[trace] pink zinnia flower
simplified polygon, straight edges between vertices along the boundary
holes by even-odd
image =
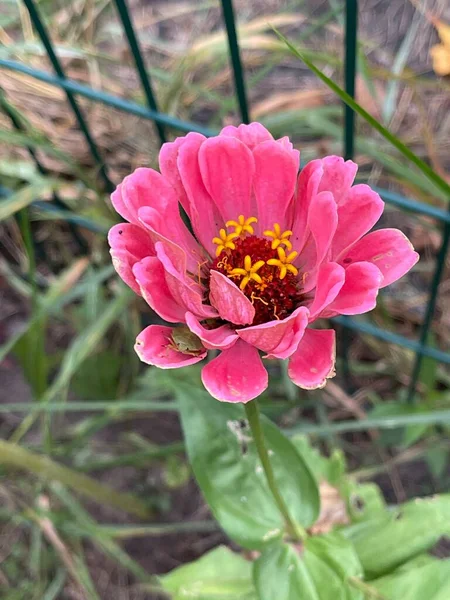
[[[163,145],[159,156],[160,172],[141,167],[123,180],[111,197],[116,211],[129,222],[114,226],[108,235],[113,262],[119,275],[166,322],[184,324],[176,328],[152,324],[139,334],[135,348],[142,361],[161,368],[177,368],[203,361],[209,349],[221,352],[202,369],[202,381],[209,393],[220,401],[246,402],[260,395],[268,386],[268,376],[259,351],[268,359],[289,359],[288,373],[294,383],[305,389],[321,388],[334,373],[336,333],[331,329],[316,329],[308,327],[320,318],[366,313],[375,307],[378,290],[403,276],[419,259],[407,238],[397,229],[383,229],[368,233],[381,216],[384,204],[377,193],[364,184],[352,185],[358,166],[335,155],[312,161],[299,173],[299,153],[286,137],[276,141],[261,124],[226,126],[217,137],[208,139],[195,132]],[[193,229],[193,236],[180,217],[179,202],[183,206]]]

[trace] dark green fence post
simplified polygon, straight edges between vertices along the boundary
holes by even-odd
[[[115,187],[109,178],[106,167],[101,156],[94,140],[90,133],[87,123],[75,98],[71,92],[66,89],[66,93],[67,99],[75,115],[81,130],[89,146],[91,153],[95,160],[99,169],[108,191],[112,191]],[[33,0],[23,0],[29,12],[31,19],[46,50],[48,56],[57,75],[62,79],[66,79],[66,75],[56,54],[49,36]]]
[[[408,402],[414,402],[416,392],[416,388],[420,375],[423,362],[424,350],[426,347],[430,331],[432,326],[432,322],[435,311],[439,288],[443,273],[446,261],[450,238],[450,222],[446,221],[443,225],[441,246],[436,261],[436,265],[429,298],[423,323],[421,329],[419,344],[420,348],[416,355],[416,357],[412,372],[410,383],[408,389],[407,398]],[[450,204],[448,211],[450,215]]]
[[[242,123],[250,123],[243,71],[238,44],[232,0],[222,0],[222,4],[223,14],[227,32],[230,52],[234,76],[235,86],[241,115]]]
[[[345,88],[348,93],[353,99],[355,95],[357,32],[357,25],[358,7],[357,0],[346,0],[345,23],[345,59],[344,63],[345,79]],[[352,108],[344,103],[344,154],[345,160],[349,160],[353,159],[354,153],[354,140],[355,114]],[[348,317],[342,317],[344,328],[342,332],[342,349],[343,371],[343,379],[347,390],[351,391],[351,373],[349,361],[349,352],[351,341],[350,331],[348,328]]]
[[[130,49],[134,59],[136,68],[139,75],[149,108],[154,111],[158,112],[158,106],[152,88],[150,77],[147,72],[138,40],[134,30],[126,0],[115,0],[116,6],[124,28],[125,33],[127,37]],[[161,144],[166,141],[166,137],[163,126],[159,123],[154,123],[158,132]]]

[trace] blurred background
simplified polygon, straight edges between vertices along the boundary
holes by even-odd
[[[111,265],[105,234],[117,220],[108,195],[121,179],[138,166],[156,167],[160,143],[192,129],[213,134],[226,124],[239,124],[247,116],[264,124],[276,138],[288,135],[301,152],[302,163],[322,155],[352,153],[341,102],[272,32],[275,26],[329,77],[350,90],[352,78],[345,66],[345,3],[337,0],[234,0],[234,12],[244,77],[240,78],[237,48],[228,44],[234,30],[229,1],[129,1],[128,5],[110,0],[3,0],[0,9],[0,582],[1,597],[9,600],[66,598],[143,599],[156,597],[139,582],[196,558],[226,539],[215,527],[190,472],[185,455],[175,403],[160,371],[141,365],[132,347],[138,331],[156,319],[143,300],[125,291]],[[328,455],[339,452],[355,482],[376,481],[390,503],[449,490],[450,358],[450,278],[447,249],[450,234],[449,199],[360,117],[355,123],[354,158],[360,167],[358,179],[380,189],[387,204],[380,226],[400,227],[411,240],[422,259],[408,275],[384,291],[376,309],[366,317],[333,323],[339,330],[338,376],[321,391],[307,393],[290,384],[283,364],[271,364],[271,386],[262,399],[263,410],[291,433],[308,434],[312,444]],[[447,0],[362,0],[359,4],[355,96],[360,105],[449,181],[450,157],[450,11]],[[196,367],[172,375],[198,382]],[[339,509],[339,498],[329,494],[329,510]],[[356,15],[350,16],[348,38],[356,31]],[[450,548],[443,540],[436,552],[448,557]]]

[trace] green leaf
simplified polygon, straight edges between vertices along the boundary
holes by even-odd
[[[304,53],[296,48],[279,32],[274,28],[275,33],[287,46],[293,55],[303,61],[309,69],[313,72],[344,102],[358,114],[395,147],[407,158],[416,165],[419,170],[424,173],[437,189],[444,193],[447,197],[450,197],[450,185],[443,179],[426,163],[421,159],[398,138],[387,129],[363,108],[346,92],[337,84],[318,69]]]
[[[341,491],[343,491],[346,498],[348,513],[353,523],[367,520],[378,516],[384,516],[386,509],[386,505],[380,489],[376,484],[372,483],[359,484],[349,480],[346,485],[341,487]]]
[[[164,590],[172,595],[173,600],[182,600],[188,598],[195,600],[257,600],[252,579],[252,564],[225,546],[219,546],[196,561],[178,568],[166,575],[159,578]]]
[[[111,350],[104,350],[85,360],[80,366],[73,377],[71,387],[77,396],[90,400],[98,399],[103,400],[117,397],[120,378],[120,374],[123,357],[119,355]]]
[[[299,554],[292,546],[282,543],[269,545],[254,564],[254,580],[259,600],[273,600],[279,598],[285,600],[322,600],[318,593],[315,583],[311,574]],[[324,578],[328,578],[329,572],[320,573],[320,568],[315,571]],[[335,595],[335,600],[340,596]]]
[[[382,432],[380,441],[386,446],[393,445],[408,447],[420,439],[428,430],[430,426],[427,422],[407,426],[401,429],[393,428],[390,430]],[[427,407],[422,404],[413,404],[400,401],[392,401],[390,402],[384,402],[376,406],[370,413],[371,418],[389,417],[390,416],[397,417],[405,415],[418,415],[427,412]]]
[[[344,454],[339,450],[334,450],[329,458],[324,456],[315,448],[311,445],[308,436],[297,434],[290,438],[293,444],[301,455],[313,475],[319,484],[321,480],[325,480],[332,485],[337,486],[341,483],[345,475],[346,467]]]
[[[442,536],[450,534],[450,493],[428,499],[417,499],[409,502],[391,511],[386,515],[382,515],[342,529],[342,533],[352,542],[366,573],[373,577],[382,575],[397,567],[413,557],[430,549]]]
[[[34,201],[56,189],[58,183],[53,179],[37,176],[33,182],[27,185],[22,186],[19,190],[6,197],[6,199],[0,199],[0,221],[4,220],[13,215],[17,212],[26,207]]]
[[[379,590],[386,600],[448,600],[450,597],[450,560],[435,560],[423,566],[400,571],[371,582],[372,586]]]
[[[441,477],[445,473],[447,465],[449,461],[449,450],[441,447],[435,447],[428,449],[424,457],[431,472],[433,476],[437,479]]]
[[[271,600],[278,598],[285,600],[364,600],[361,592],[353,588],[346,580],[350,577],[359,578],[362,574],[362,569],[354,550],[350,544],[338,534],[308,538],[303,548],[299,548],[280,542],[276,542],[264,549],[259,559],[255,561],[254,570],[255,584],[260,600]]]
[[[284,522],[269,490],[259,458],[246,424],[243,406],[217,402],[202,390],[177,381],[174,391],[179,399],[182,423],[189,459],[198,483],[216,519],[231,538],[244,547],[259,549],[271,540],[283,534]],[[293,519],[304,527],[310,526],[318,516],[319,502],[317,485],[307,466],[292,444],[271,421],[263,417],[263,430],[279,488]]]
[[[344,581],[349,577],[357,577],[359,578],[363,576],[363,570],[360,561],[352,544],[343,536],[338,532],[333,532],[328,534],[320,536],[315,536],[308,539],[305,544],[306,550],[311,552],[331,566],[335,572],[339,574]]]

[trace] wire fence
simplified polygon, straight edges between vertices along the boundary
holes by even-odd
[[[217,132],[191,122],[181,120],[159,111],[158,103],[135,30],[126,0],[114,0],[144,94],[147,106],[142,105],[79,83],[67,77],[56,52],[35,0],[23,0],[35,29],[45,49],[55,74],[51,75],[45,71],[29,67],[16,61],[0,59],[0,67],[25,74],[64,90],[69,105],[83,134],[106,190],[111,191],[114,187],[108,173],[108,167],[101,155],[90,128],[78,101],[79,96],[98,102],[153,122],[161,144],[167,140],[167,130],[183,132],[196,131],[210,137]],[[407,395],[408,401],[413,401],[425,356],[450,365],[450,353],[438,349],[428,342],[450,239],[450,202],[448,211],[421,203],[384,189],[376,189],[386,202],[403,210],[436,219],[442,229],[442,239],[438,253],[424,315],[417,341],[381,328],[365,320],[347,317],[338,317],[333,320],[344,328],[342,349],[343,371],[348,382],[350,377],[350,364],[348,353],[350,343],[349,334],[352,330],[372,336],[390,344],[395,344],[415,353]],[[226,29],[237,102],[242,122],[248,123],[250,112],[246,91],[244,72],[240,55],[232,0],[221,0],[223,18]],[[357,28],[358,0],[347,0],[345,4],[345,88],[350,95],[354,97],[355,87],[357,52]],[[344,106],[343,153],[346,159],[353,158],[355,135],[355,114],[351,108]],[[28,148],[40,171],[44,170],[32,148]],[[22,124],[9,113],[13,125],[20,130]],[[53,199],[55,204],[61,204],[56,194]],[[1,103],[1,107],[8,113],[8,105]]]

